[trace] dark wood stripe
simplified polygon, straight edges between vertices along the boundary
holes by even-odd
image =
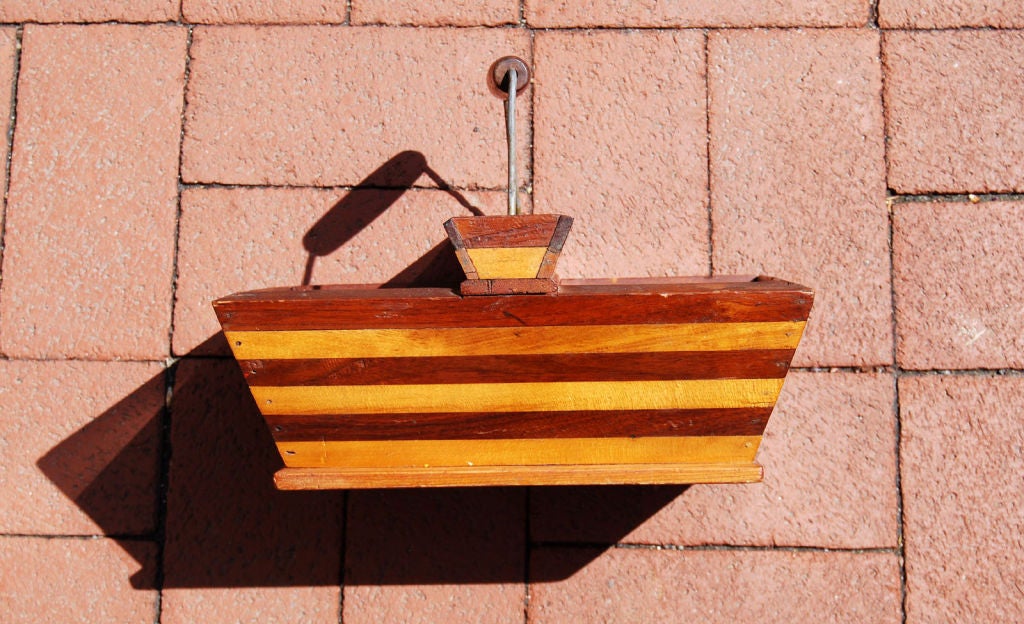
[[[401,328],[490,327],[727,322],[806,321],[814,297],[806,288],[780,281],[727,282],[720,280],[705,280],[697,282],[632,282],[621,284],[562,282],[556,296],[483,296],[461,297],[446,289],[377,289],[373,287],[321,288],[287,288],[239,293],[213,303],[225,331]]]
[[[617,412],[578,411],[556,412],[383,414],[303,415],[267,415],[266,419],[276,441],[363,441],[412,440],[633,437],[730,436],[762,436],[772,408],[735,408],[730,409],[668,410],[641,410]]]
[[[486,295],[539,294],[552,294],[558,291],[558,279],[544,278],[505,278],[483,279],[474,278],[463,281],[460,285],[460,294],[473,296]]]
[[[565,215],[560,215],[557,222],[549,247],[550,252],[560,253],[568,236],[574,221],[572,217]]]
[[[497,383],[519,380],[543,382],[578,381],[625,381],[711,379],[784,378],[793,355],[793,350],[755,350],[698,352],[567,354],[502,356],[419,357],[286,360],[241,360],[240,365],[250,386],[280,386]]]
[[[553,278],[556,265],[568,234],[573,222],[573,218],[566,216],[560,216],[550,243],[548,249],[543,258],[537,276],[539,278]]]
[[[458,237],[451,237],[455,246],[463,245],[467,248],[524,247],[547,247],[555,232],[560,216],[552,214],[504,216],[453,217],[445,224],[450,236],[453,228],[457,231]]]

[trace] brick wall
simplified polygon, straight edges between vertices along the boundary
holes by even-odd
[[[0,1],[0,118],[6,131],[0,297],[0,607],[3,622],[308,622],[1019,621],[1024,619],[1024,377],[1024,259],[1024,4],[976,0],[674,1],[485,0],[481,2],[177,0],[91,2]],[[813,317],[760,452],[767,479],[758,485],[281,493],[270,484],[279,459],[219,331],[209,300],[237,290],[302,282],[384,282],[436,257],[448,216],[503,211],[504,139],[500,102],[483,85],[487,66],[505,53],[527,58],[536,77],[520,108],[520,167],[528,206],[578,218],[560,266],[564,276],[766,273],[811,285],[818,292]]]

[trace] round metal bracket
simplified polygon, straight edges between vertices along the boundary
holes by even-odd
[[[509,72],[515,71],[517,75],[517,95],[521,94],[527,87],[531,78],[530,70],[523,59],[513,56],[505,56],[494,62],[487,74],[488,85],[493,94],[503,99],[508,95]]]

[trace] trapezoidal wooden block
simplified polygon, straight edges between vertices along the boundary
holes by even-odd
[[[813,297],[807,287],[764,277],[563,281],[554,295],[461,295],[445,288],[383,289],[373,286],[279,288],[235,294],[213,302],[220,322],[285,463],[275,480],[281,489],[306,489],[492,485],[724,483],[759,481],[762,473],[754,457],[807,320]]]
[[[573,222],[571,217],[554,214],[531,214],[527,215],[456,217],[448,220],[444,225],[459,262],[467,278],[459,287],[462,295],[507,294],[550,294],[557,291],[558,283],[554,273],[557,262]]]

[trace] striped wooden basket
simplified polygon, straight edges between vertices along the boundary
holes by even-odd
[[[276,288],[235,294],[213,302],[223,329],[286,465],[275,477],[282,489],[369,488],[426,486],[737,482],[759,481],[763,472],[754,458],[812,305],[812,293],[804,287],[774,278],[732,278],[562,281],[554,294],[462,296],[449,288],[382,289],[374,286]],[[480,279],[486,263],[467,253]],[[459,228],[463,242],[474,239]]]

